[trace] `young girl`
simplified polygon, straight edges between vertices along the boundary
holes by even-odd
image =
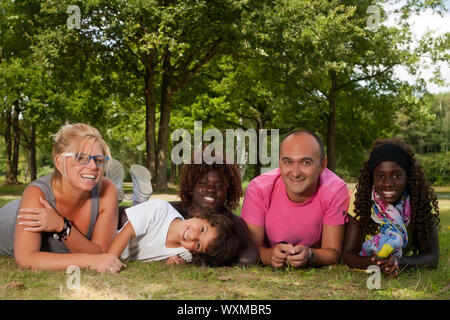
[[[125,210],[128,220],[113,242],[108,252],[123,259],[149,262],[163,260],[170,264],[178,264],[186,262],[204,263],[212,266],[217,265],[226,265],[236,252],[238,241],[235,228],[231,220],[224,216],[211,214],[210,210],[206,208],[195,210],[196,217],[185,220],[168,202],[158,199],[147,201]],[[109,270],[113,272],[119,270]]]
[[[357,183],[354,205],[349,208],[349,219],[346,229],[343,254],[344,263],[353,268],[366,268],[370,265],[378,265],[383,273],[388,275],[397,276],[400,268],[409,267],[437,267],[439,259],[438,218],[439,213],[437,197],[434,193],[415,158],[413,148],[400,139],[379,139],[374,142],[368,159],[364,163]]]

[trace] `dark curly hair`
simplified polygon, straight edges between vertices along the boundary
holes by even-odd
[[[412,237],[411,242],[414,253],[422,253],[428,251],[431,238],[431,233],[434,227],[439,225],[440,220],[439,215],[438,201],[433,189],[424,174],[420,165],[414,157],[414,149],[402,139],[394,138],[390,139],[377,139],[373,144],[369,154],[369,159],[364,162],[358,180],[355,197],[355,218],[361,229],[363,236],[376,234],[378,226],[371,218],[371,212],[372,204],[371,195],[373,187],[373,176],[370,168],[370,164],[369,160],[373,150],[382,145],[390,144],[395,145],[407,151],[410,157],[410,169],[407,173],[408,178],[407,187],[410,195],[411,215],[410,226],[407,227],[412,229]]]
[[[237,209],[243,193],[241,183],[240,168],[235,164],[225,164],[225,159],[223,164],[212,163],[214,164],[207,164],[204,162],[201,164],[190,164],[182,164],[180,183],[180,188],[179,195],[183,205],[187,208],[192,207],[193,193],[193,188],[199,179],[211,171],[216,171],[224,178],[224,182],[227,193],[225,202],[223,206],[231,212]]]
[[[217,231],[217,235],[208,245],[205,252],[192,252],[193,257],[192,262],[195,264],[200,264],[212,266],[222,266],[231,264],[235,258],[239,244],[238,234],[235,226],[232,220],[227,216],[220,214],[215,214],[207,207],[200,208],[193,208],[192,216],[197,218],[206,219]]]

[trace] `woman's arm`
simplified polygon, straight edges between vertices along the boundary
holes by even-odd
[[[429,251],[421,253],[417,255],[413,256],[402,256],[398,261],[400,268],[409,267],[422,267],[437,268],[439,261],[439,239],[437,227],[435,223],[433,223],[433,227],[431,235],[431,240],[429,248]]]
[[[361,231],[356,221],[353,217],[349,215],[349,220],[345,228],[345,232],[343,250],[342,257],[345,264],[352,268],[365,269],[369,266],[373,264],[371,257],[364,257],[359,255],[362,245],[363,241]]]
[[[259,252],[258,248],[255,244],[250,237],[248,232],[248,228],[245,222],[239,217],[231,213],[233,221],[236,227],[239,240],[238,256],[238,260],[237,265],[247,265],[254,264],[258,263],[259,257]]]
[[[20,223],[27,222],[22,219],[17,219],[15,230],[14,254],[16,262],[19,267],[35,270],[65,270],[72,265],[76,265],[81,268],[90,268],[101,272],[108,271],[119,270],[123,265],[119,260],[111,255],[95,255],[82,253],[76,254],[67,254],[44,252],[40,252],[42,237],[41,232],[26,231],[30,225]],[[39,197],[45,197],[39,187],[29,186],[25,190],[21,200],[20,208],[37,208],[42,207]]]
[[[359,227],[353,217],[349,216],[349,221],[346,227],[343,252],[342,256],[345,264],[352,268],[366,269],[369,265],[375,265],[379,262],[382,267],[386,264],[386,268],[382,268],[382,272],[388,274],[392,273],[392,263],[388,263],[383,260],[388,260],[392,262],[391,259],[378,260],[373,257],[365,257],[359,256],[359,252],[361,249],[363,241]],[[429,267],[433,268],[437,267],[439,260],[439,240],[436,225],[434,225],[431,237],[430,251],[413,256],[402,256],[398,261],[399,268],[412,267]]]
[[[265,232],[265,228],[263,227],[257,226],[246,222],[247,228],[249,232],[249,237],[251,241],[255,244],[259,253],[261,262],[265,265],[269,265],[271,264],[270,257],[271,253],[271,249],[263,247],[263,244]],[[264,250],[267,249],[269,250]]]
[[[103,178],[102,185],[102,189],[100,193],[99,209],[99,213],[93,232],[91,242],[100,248],[100,252],[107,252],[116,235],[118,220],[118,193],[113,183],[108,178]]]
[[[14,256],[17,264],[22,268],[41,269],[48,269],[49,267],[53,267],[57,269],[64,269],[71,264],[61,264],[59,257],[55,256],[56,260],[52,260],[52,256],[47,253],[41,254],[40,250],[41,246],[42,238],[41,232],[26,231],[25,229],[30,229],[35,221],[26,220],[25,222],[22,218],[18,217],[15,228],[14,249]],[[23,208],[41,208],[42,206],[39,200],[40,197],[45,197],[39,187],[29,186],[24,191],[19,208],[19,210]],[[19,212],[19,216],[24,214]]]
[[[346,226],[343,252],[342,256],[345,264],[352,268],[365,269],[372,265],[377,265],[382,273],[394,277],[398,275],[398,266],[397,259],[392,255],[385,259],[377,259],[375,255],[367,256],[361,256],[359,255],[362,245],[362,237],[360,229],[354,218],[349,215],[349,221]]]
[[[63,217],[57,212],[54,209],[49,203],[40,196],[39,197],[41,207],[25,208],[21,208],[17,217],[19,225],[24,227],[24,231],[32,232],[40,234],[43,232],[59,232],[63,230],[64,224]],[[74,223],[72,225],[69,236],[65,239],[61,239],[71,253],[101,253],[102,251],[100,247],[86,238],[86,237],[82,232],[78,230]]]
[[[15,258],[18,265],[24,268],[58,270],[65,269],[69,266],[75,264],[81,268],[89,265],[89,259],[84,255],[59,254],[48,252],[40,252],[42,237],[41,231],[52,232],[59,231],[60,223],[47,224],[45,228],[51,228],[48,230],[40,229],[35,220],[29,220],[18,218],[16,223],[15,232]],[[73,253],[101,253],[106,251],[112,238],[116,231],[105,232],[104,236],[98,235],[90,241],[80,231],[73,227],[69,236],[64,242],[68,249]],[[45,197],[41,190],[37,187],[33,186],[29,186],[25,190],[22,196],[20,208],[41,208],[38,210],[45,211],[49,220],[55,221],[55,217],[59,220],[64,221],[45,200],[43,203],[40,199]],[[94,233],[101,233],[100,229],[115,229],[116,222],[111,222],[105,226],[110,221],[117,219],[117,212],[114,212],[114,204],[117,209],[117,200],[111,201],[111,198],[118,197],[114,185],[111,189],[107,181],[103,197],[107,201],[113,202],[113,205],[106,205],[103,209],[101,220],[96,223]],[[30,213],[20,211],[20,215],[30,215]],[[48,206],[44,206],[46,202]],[[30,229],[34,231],[24,230]]]
[[[102,183],[102,188],[99,200],[99,211],[91,241],[73,223],[70,234],[63,242],[71,253],[87,253],[96,254],[106,252],[110,245],[115,235],[118,217],[117,196],[117,191],[115,187],[109,179],[104,179]],[[28,230],[36,232],[61,232],[64,221],[61,215],[45,200],[41,190],[36,187],[29,187],[30,191],[24,195],[26,201],[21,202],[20,217],[29,221],[20,221],[20,223],[28,226]],[[83,212],[89,222],[91,215],[90,206],[87,205]],[[35,198],[39,199],[38,206],[29,202]],[[37,219],[42,222],[39,226],[35,225]]]

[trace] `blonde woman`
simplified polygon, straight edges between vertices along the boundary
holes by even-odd
[[[25,190],[21,199],[9,203],[0,209],[0,254],[14,256],[17,264],[23,268],[53,270],[65,270],[70,264],[103,272],[118,272],[124,265],[113,255],[105,254],[114,239],[118,220],[117,191],[112,182],[103,175],[111,157],[108,146],[101,136],[97,129],[82,123],[65,125],[53,136],[54,146],[52,155],[55,169],[53,173],[33,181]]]

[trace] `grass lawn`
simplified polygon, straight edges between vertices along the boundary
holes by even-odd
[[[366,274],[364,270],[352,270],[342,264],[328,267],[299,270],[290,268],[277,269],[270,267],[255,266],[247,267],[227,267],[213,268],[189,265],[177,266],[168,266],[161,262],[152,263],[128,262],[126,269],[116,275],[104,274],[84,270],[80,270],[80,286],[74,289],[69,289],[75,276],[62,271],[57,272],[47,271],[31,271],[18,269],[13,259],[0,255],[0,299],[179,299],[218,299],[222,300],[235,299],[265,300],[320,299],[446,299],[450,299],[449,255],[450,241],[450,200],[440,199],[441,227],[439,232],[440,240],[440,263],[438,268],[434,270],[420,269],[402,270],[397,280],[381,276],[381,289],[368,289],[366,283],[371,274]],[[16,187],[0,187],[0,206],[20,195],[24,186]],[[176,191],[168,194],[156,194],[151,197],[169,199],[176,198]],[[125,192],[129,194],[131,186],[125,185]],[[126,201],[122,204],[129,205],[131,201]]]

